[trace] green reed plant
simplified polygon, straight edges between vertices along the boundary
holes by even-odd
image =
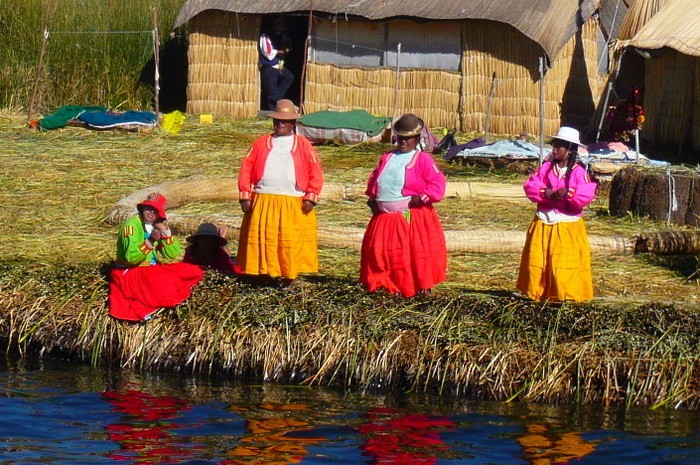
[[[49,0],[4,0],[0,5],[0,36],[6,38],[0,48],[0,59],[3,64],[0,74],[0,108],[26,108],[38,83],[34,111],[45,114],[65,104],[86,105],[101,105],[112,108],[129,109],[149,109],[152,97],[149,89],[139,84],[141,72],[153,55],[153,8],[156,12],[161,45],[168,40],[172,24],[184,0],[73,0],[69,1]],[[49,32],[44,60],[35,83],[45,25]]]

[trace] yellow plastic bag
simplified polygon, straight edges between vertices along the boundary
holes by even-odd
[[[164,115],[161,124],[162,128],[172,134],[178,134],[185,120],[185,115],[178,110],[173,111]]]

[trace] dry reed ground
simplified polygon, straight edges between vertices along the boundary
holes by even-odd
[[[103,222],[106,213],[115,202],[137,190],[175,179],[205,177],[235,176],[241,159],[255,136],[270,130],[269,120],[232,120],[217,117],[214,125],[201,125],[191,116],[179,135],[91,131],[80,128],[67,128],[52,132],[39,132],[25,128],[23,114],[5,114],[0,117],[3,145],[2,151],[0,233],[3,237],[0,247],[0,256],[30,262],[34,265],[107,261],[113,257],[116,227]],[[672,257],[596,254],[593,258],[595,293],[601,300],[651,302],[683,302],[694,307],[700,300],[695,273],[695,257]],[[510,231],[525,231],[535,208],[525,200],[513,201],[491,198],[463,198],[451,197],[438,204],[438,211],[446,229]],[[519,258],[518,253],[460,253],[451,255],[448,281],[435,292],[507,292],[513,289]],[[380,145],[319,147],[327,182],[356,186],[363,185],[379,154],[388,147]],[[635,234],[679,228],[638,218],[612,218],[607,213],[607,199],[602,194],[585,214],[589,234],[630,237]],[[364,227],[370,216],[363,197],[321,202],[318,208],[319,222],[326,225]],[[524,174],[442,163],[449,180],[519,184],[525,179]],[[356,278],[359,258],[357,252],[341,249],[323,249],[321,253],[321,275],[350,279]],[[176,209],[177,213],[196,215],[215,214],[234,217],[241,216],[236,203],[195,203]]]
[[[100,132],[73,127],[46,133],[25,128],[22,114],[0,115],[0,201],[0,338],[18,350],[62,350],[96,363],[113,362],[125,366],[198,371],[217,370],[293,382],[342,384],[347,387],[399,385],[421,390],[434,388],[490,398],[553,402],[572,401],[698,407],[700,396],[696,378],[700,332],[695,257],[593,254],[596,301],[591,304],[554,307],[511,298],[519,258],[517,253],[451,254],[448,282],[437,287],[431,297],[411,300],[365,293],[356,285],[359,257],[355,249],[321,248],[321,273],[291,290],[261,287],[216,276],[208,277],[186,303],[145,325],[120,324],[106,316],[106,291],[99,269],[113,258],[117,227],[103,221],[114,203],[138,190],[176,179],[233,176],[254,137],[270,130],[270,120],[232,120],[217,117],[213,125],[201,125],[190,115],[179,135]],[[446,229],[525,230],[535,210],[529,202],[476,198],[448,198],[437,207]],[[348,147],[323,146],[319,149],[328,182],[362,186],[386,145]],[[623,236],[677,228],[633,217],[611,218],[604,195],[587,211],[586,221],[591,234]],[[370,215],[361,197],[319,202],[318,212],[320,224],[364,227]],[[521,184],[526,175],[500,170],[441,163],[450,180]],[[237,202],[198,202],[177,209],[176,214],[239,216]]]

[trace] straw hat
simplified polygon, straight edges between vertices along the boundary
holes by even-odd
[[[553,136],[549,136],[553,139],[556,139],[576,144],[582,147],[587,147],[580,142],[580,136],[579,131],[571,127],[563,126],[559,128],[557,135]]]
[[[137,209],[141,214],[143,206],[149,206],[156,209],[158,217],[158,219],[163,220],[163,221],[167,219],[165,208],[167,202],[166,198],[162,195],[158,193],[154,192],[148,194],[145,200],[137,204]]]
[[[295,120],[300,118],[301,114],[298,113],[294,104],[291,100],[286,99],[282,99],[276,102],[276,106],[274,111],[267,116],[270,118],[284,120]]]
[[[408,113],[403,115],[398,119],[395,122],[393,126],[393,131],[397,136],[408,137],[416,136],[420,134],[424,126],[423,121],[414,114]]]
[[[199,225],[199,226],[195,234],[187,237],[186,241],[192,244],[196,243],[199,238],[204,237],[215,237],[218,241],[218,246],[223,246],[227,244],[227,240],[220,235],[215,225],[211,223],[203,223]]]

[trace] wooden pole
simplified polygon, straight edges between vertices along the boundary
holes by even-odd
[[[539,88],[540,92],[539,101],[539,111],[540,115],[539,122],[539,147],[540,151],[539,156],[539,164],[542,165],[544,158],[544,89],[544,57],[539,57],[539,76],[540,82]]]
[[[41,46],[39,58],[36,69],[35,75],[35,79],[31,98],[28,107],[28,113],[27,122],[30,122],[34,113],[34,107],[42,72],[44,59],[46,51],[49,34],[48,28],[52,5],[52,0],[47,0],[46,9],[44,17],[44,26]]]
[[[299,105],[300,111],[303,115],[305,113],[304,108],[305,88],[307,80],[307,63],[309,55],[310,39],[311,41],[313,18],[313,5],[309,12],[308,22],[307,27],[307,34],[305,42],[301,76],[300,79],[300,98]]]
[[[400,41],[397,45],[396,66],[396,74],[394,94],[394,101],[392,118],[392,122],[396,120],[396,115],[398,111],[398,100],[400,84],[400,63],[401,45]]]
[[[153,35],[154,58],[155,64],[154,87],[154,96],[156,120],[156,124],[160,125],[160,118],[159,97],[160,85],[159,62],[159,52],[160,46],[157,13],[155,6],[152,10],[153,14],[153,26],[154,24]]]
[[[487,137],[490,131],[490,120],[491,116],[492,104],[495,93],[497,80],[495,71],[492,76],[491,88],[488,96],[486,114],[486,119],[485,123],[484,132],[485,137]]]
[[[602,111],[598,126],[596,137],[596,142],[600,141],[599,140],[602,128],[603,122],[607,113],[607,108],[609,100],[610,95],[612,91],[613,86],[613,82],[610,81],[607,88],[606,95],[602,109]]]

